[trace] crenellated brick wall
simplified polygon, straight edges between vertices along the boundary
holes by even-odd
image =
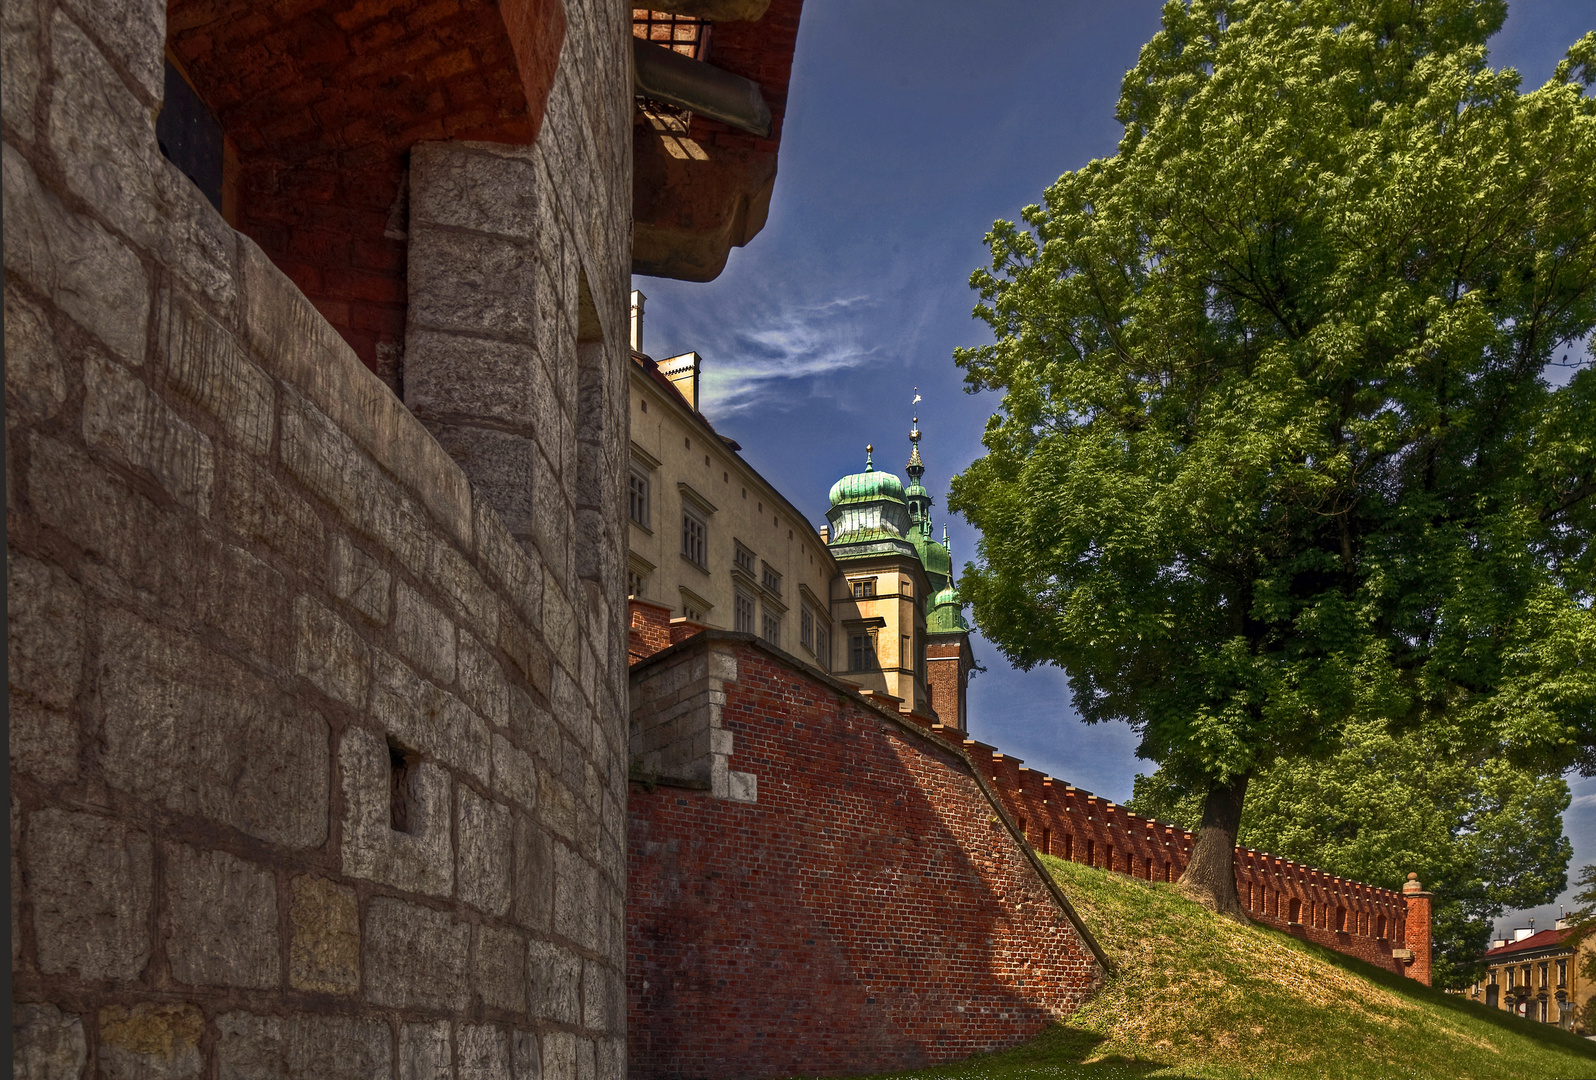
[[[633,778],[628,813],[628,1019],[630,1076],[725,1078],[850,1073],[912,1067],[1016,1044],[1080,1005],[1105,970],[1097,947],[1007,820],[962,748],[945,744],[917,725],[748,635],[707,630],[632,667]]]
[[[1411,890],[1408,895],[1354,881],[1266,853],[1237,847],[1235,865],[1238,893],[1250,919],[1429,984],[1429,894]],[[1195,837],[1181,827],[1140,817],[1105,799],[1025,767],[1021,761],[947,728],[937,732],[967,749],[975,761],[987,763],[986,776],[1030,844],[1043,853],[1152,880],[1174,881],[1182,875]],[[1423,919],[1415,918],[1416,905],[1422,905]]]

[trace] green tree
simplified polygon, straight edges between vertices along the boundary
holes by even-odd
[[[1565,780],[1516,766],[1501,755],[1480,755],[1458,745],[1454,733],[1432,726],[1397,737],[1381,721],[1352,721],[1345,726],[1341,748],[1321,759],[1280,759],[1254,773],[1240,824],[1238,843],[1361,881],[1398,890],[1410,869],[1424,867],[1423,884],[1436,894],[1432,922],[1434,985],[1462,989],[1477,977],[1494,921],[1508,911],[1552,902],[1566,887],[1571,845],[1563,834],[1562,814],[1571,800]],[[1160,772],[1137,777],[1135,795],[1128,805],[1134,812],[1197,828],[1203,799]]]
[[[986,635],[1018,666],[1055,662],[1068,672],[1077,709],[1086,721],[1126,720],[1140,735],[1138,753],[1205,798],[1200,832],[1182,884],[1199,899],[1240,918],[1229,856],[1251,777],[1274,761],[1328,751],[1352,715],[1411,729],[1444,714],[1474,747],[1506,746],[1518,763],[1549,773],[1596,764],[1596,618],[1591,609],[1596,508],[1596,374],[1582,369],[1558,389],[1543,372],[1596,324],[1596,103],[1585,93],[1596,33],[1579,41],[1548,86],[1521,95],[1516,74],[1486,65],[1485,42],[1505,18],[1502,0],[1196,0],[1166,4],[1162,26],[1123,83],[1119,152],[1060,178],[1017,225],[999,220],[987,237],[992,264],[971,277],[996,342],[956,352],[970,391],[1003,390],[1003,405],[985,430],[986,454],[954,481],[951,502],[985,537],[961,584]]]

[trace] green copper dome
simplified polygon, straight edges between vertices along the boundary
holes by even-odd
[[[914,540],[922,565],[933,584],[933,588],[941,588],[951,581],[951,556],[949,550],[918,528]]]
[[[905,496],[903,486],[898,477],[892,473],[876,471],[871,463],[864,472],[844,476],[833,485],[829,492],[830,506],[835,507],[849,504],[873,502],[885,499],[903,503]]]
[[[963,606],[956,589],[950,586],[941,590],[932,599],[927,615],[927,632],[931,634],[961,632],[969,631],[970,627],[962,612]]]

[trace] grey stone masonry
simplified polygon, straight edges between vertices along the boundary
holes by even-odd
[[[0,133],[3,137],[8,630],[12,860],[13,1072],[20,1077],[620,1079],[623,1074],[626,716],[623,490],[632,188],[627,11],[595,0],[566,0],[562,57],[534,145],[418,144],[411,154],[405,402],[396,397],[254,241],[234,230],[156,145],[168,8],[164,0],[6,0],[0,15]]]
[[[723,644],[715,644],[706,649],[689,651],[654,664],[631,680],[628,752],[632,776],[643,781],[680,785],[709,791],[715,797],[750,803],[758,802],[757,775],[729,769],[735,734],[721,724],[727,684],[737,682],[737,660],[731,649]]]

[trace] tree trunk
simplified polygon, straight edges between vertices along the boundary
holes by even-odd
[[[1233,778],[1229,785],[1213,787],[1207,795],[1201,825],[1188,863],[1177,884],[1186,895],[1214,911],[1243,923],[1249,922],[1237,892],[1234,868],[1234,850],[1247,786],[1250,778],[1250,774]]]

